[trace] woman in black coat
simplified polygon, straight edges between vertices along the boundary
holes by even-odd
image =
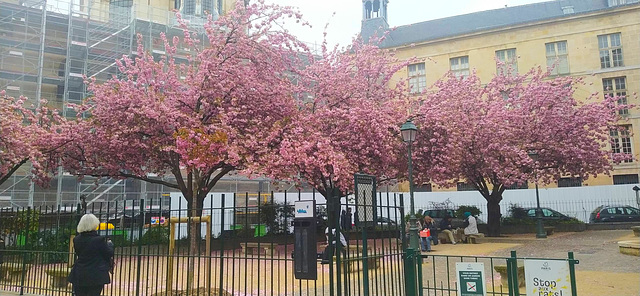
[[[99,225],[99,220],[92,214],[86,214],[81,218],[76,231],[80,234],[73,239],[76,259],[69,276],[69,280],[73,285],[73,291],[75,296],[99,296],[105,285],[110,283],[110,278],[109,274],[111,262],[114,252],[112,242],[105,237],[98,235],[96,231]]]

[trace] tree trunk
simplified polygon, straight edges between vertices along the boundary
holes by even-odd
[[[500,236],[501,232],[500,230],[501,222],[501,213],[500,206],[501,196],[497,196],[496,192],[493,192],[487,200],[488,218],[487,224],[488,231],[487,235],[491,237],[495,237]]]
[[[199,253],[199,246],[201,238],[200,229],[200,223],[194,223],[191,221],[189,221],[189,240],[190,244],[189,251],[186,288],[189,292],[194,289],[194,279],[195,263],[197,256]],[[200,216],[202,212],[201,205],[202,203],[196,195],[189,198],[187,202],[188,212],[188,217],[192,218]]]

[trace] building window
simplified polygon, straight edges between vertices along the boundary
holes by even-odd
[[[559,41],[561,42],[547,43],[546,46],[546,52],[547,66],[550,67],[555,66],[551,73],[553,75],[558,75],[569,74],[569,68],[567,46],[567,41]]]
[[[626,86],[626,77],[620,77],[614,78],[603,79],[603,88],[605,97],[611,97],[616,96],[618,97],[617,104],[620,105],[627,105],[627,100],[626,95],[627,91]],[[618,110],[619,115],[625,116],[629,114],[629,109],[625,108]]]
[[[470,72],[469,71],[469,57],[467,56],[463,56],[461,57],[451,58],[450,61],[450,69],[454,75],[458,78],[463,78],[463,79],[469,76]]]
[[[421,93],[426,87],[426,71],[424,63],[414,64],[408,65],[409,87],[410,93]]]
[[[563,6],[565,7],[561,7],[561,8],[563,12],[563,14],[573,14],[574,12],[574,7],[572,6]]]
[[[636,0],[608,0],[609,7],[628,4],[634,3],[638,3],[640,1]]]
[[[622,153],[631,156],[632,154],[631,139],[629,129],[630,131],[630,125],[624,125],[617,129],[611,129],[610,132],[612,151],[614,153]],[[629,158],[624,160],[625,163],[633,162],[630,156]]]
[[[503,63],[497,65],[497,75],[505,75],[508,73],[513,76],[517,75],[518,71],[517,67],[517,63],[516,48],[512,49],[509,49],[496,51],[496,58]]]
[[[415,184],[414,187],[414,191],[417,192],[432,192],[432,184],[430,183],[425,183],[421,185]]]
[[[582,178],[578,177],[565,177],[567,178],[562,178],[558,179],[558,187],[581,187],[582,185]]]
[[[621,39],[621,33],[614,33],[616,34],[600,35],[598,37],[599,52],[600,58],[601,68],[619,67],[623,66],[623,57]]]
[[[476,189],[474,185],[470,183],[464,182],[458,182],[457,185],[457,191],[475,191]]]
[[[506,191],[507,190],[520,189],[528,189],[528,182],[526,181],[523,182],[515,183],[509,186],[505,186]]]
[[[614,175],[613,178],[613,183],[614,185],[625,184],[637,184],[639,183],[638,174],[626,174],[624,175]]]

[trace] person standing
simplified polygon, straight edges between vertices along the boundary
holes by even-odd
[[[440,221],[439,228],[443,233],[447,235],[448,238],[451,243],[455,245],[456,243],[454,236],[454,230],[452,226],[452,217],[448,216],[446,216]]]
[[[351,230],[353,225],[353,216],[351,207],[349,207],[347,208],[346,219],[347,221],[345,230]]]
[[[78,236],[73,239],[76,259],[74,264],[70,272],[68,279],[72,284],[74,296],[100,296],[105,284],[110,284],[110,278],[109,273],[111,269],[111,264],[114,253],[114,248],[113,244],[108,238],[98,235],[97,230],[100,223],[97,217],[92,214],[86,214],[81,217],[77,227]]]

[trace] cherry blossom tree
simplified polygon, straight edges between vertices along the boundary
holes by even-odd
[[[51,175],[49,156],[51,152],[61,149],[64,145],[63,138],[58,129],[66,121],[54,110],[46,107],[46,101],[41,101],[42,107],[36,108],[24,104],[29,100],[25,97],[15,98],[8,96],[1,90],[0,95],[0,184],[4,183],[22,166],[30,161],[32,168],[32,180],[43,186],[47,185]]]
[[[307,66],[299,79],[301,97],[299,110],[289,126],[281,143],[280,155],[274,155],[265,171],[285,179],[293,176],[297,183],[308,183],[326,197],[333,196],[345,196],[353,189],[353,173],[364,173],[373,175],[383,179],[396,177],[398,170],[398,149],[404,149],[399,134],[399,127],[406,119],[406,98],[403,91],[406,87],[403,81],[392,81],[392,76],[401,69],[405,68],[408,62],[401,62],[396,59],[391,51],[380,49],[372,44],[365,44],[356,39],[351,46],[341,49],[337,47],[328,50],[325,41],[320,55]]]
[[[89,88],[93,93],[83,105],[77,107],[80,115],[85,114],[87,119],[79,120],[73,146],[65,150],[65,169],[73,174],[136,179],[165,186],[179,190],[187,201],[188,215],[194,217],[201,215],[204,198],[222,177],[232,171],[253,176],[271,154],[276,153],[284,128],[293,118],[296,110],[295,87],[290,77],[300,69],[298,58],[305,55],[306,48],[291,35],[277,26],[285,19],[300,20],[300,15],[291,8],[264,4],[261,0],[245,6],[242,1],[238,1],[236,8],[214,22],[210,17],[205,26],[204,46],[183,23],[184,37],[171,40],[161,36],[165,42],[166,55],[158,59],[144,49],[140,39],[135,58],[125,57],[117,62],[122,75],[101,84],[91,81]],[[191,253],[198,251],[199,224],[191,224]],[[184,47],[189,48],[190,56],[182,56]]]
[[[617,125],[621,119],[617,111],[630,107],[616,104],[618,97],[604,97],[597,93],[576,101],[576,89],[583,83],[582,79],[573,77],[550,77],[550,72],[535,68],[523,75],[496,76],[485,86],[475,74],[461,80],[450,74],[435,83],[416,113],[416,120],[419,125],[415,156],[416,179],[423,182],[432,182],[446,187],[455,186],[457,182],[466,182],[478,190],[487,201],[488,213],[488,231],[490,236],[500,235],[500,201],[505,190],[510,186],[536,181],[546,184],[554,182],[562,176],[588,177],[610,172],[613,163],[623,160],[627,155],[613,154],[608,146],[610,130],[619,128]],[[539,158],[535,162],[528,154],[535,150]]]

